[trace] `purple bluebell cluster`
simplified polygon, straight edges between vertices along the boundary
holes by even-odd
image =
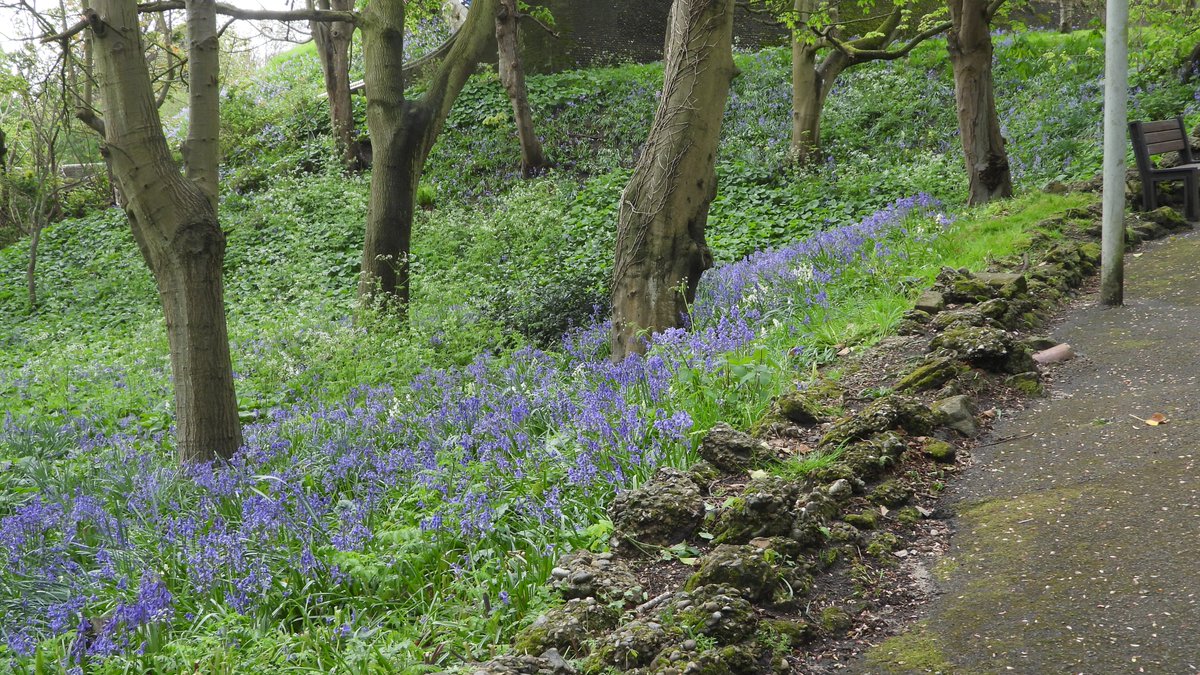
[[[184,629],[189,616],[219,605],[241,614],[263,616],[286,606],[322,607],[319,597],[381,596],[390,592],[363,560],[409,571],[421,586],[447,583],[489,562],[487,552],[529,542],[518,557],[552,559],[617,491],[634,486],[661,464],[685,465],[691,458],[694,420],[678,392],[680,370],[712,368],[720,357],[746,349],[777,321],[800,322],[809,309],[828,305],[827,288],[851,269],[886,264],[897,255],[890,244],[908,236],[912,216],[935,208],[931,198],[920,196],[899,201],[859,223],[828,231],[783,249],[762,252],[712,271],[703,279],[689,330],[671,330],[652,336],[649,354],[614,363],[605,357],[608,326],[603,322],[569,332],[557,353],[526,348],[507,354],[482,354],[466,367],[428,369],[402,387],[359,387],[339,402],[307,401],[267,411],[245,430],[245,445],[229,463],[177,466],[165,451],[163,436],[131,427],[113,432],[84,422],[67,427],[75,440],[69,466],[23,499],[7,495],[0,520],[0,632],[12,657],[29,658],[43,639],[67,635],[73,663],[143,650],[148,630]],[[327,616],[338,636],[370,635],[359,628],[384,619],[366,607],[350,607],[351,623]],[[519,601],[512,577],[497,575],[481,581],[502,606]],[[0,431],[0,445],[24,430],[22,420],[8,420]]]

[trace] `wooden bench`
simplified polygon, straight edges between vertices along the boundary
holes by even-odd
[[[1145,122],[1133,122],[1129,124],[1130,135],[1142,184],[1144,210],[1150,211],[1158,207],[1156,188],[1157,183],[1169,181],[1183,181],[1185,193],[1185,216],[1190,221],[1200,220],[1200,163],[1196,163],[1191,155],[1190,144],[1182,117],[1172,120]],[[1169,152],[1178,152],[1181,162],[1179,166],[1164,168],[1156,167],[1152,157]]]

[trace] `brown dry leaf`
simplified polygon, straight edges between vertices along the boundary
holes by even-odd
[[[886,506],[881,505],[879,508],[882,516],[886,517],[890,511],[889,510]]]
[[[1165,424],[1169,421],[1162,413],[1156,413],[1146,420],[1146,424],[1153,426],[1156,426],[1161,424]]]

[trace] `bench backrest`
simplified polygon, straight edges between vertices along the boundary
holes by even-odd
[[[1187,135],[1182,116],[1172,120],[1145,122],[1131,122],[1129,126],[1131,139],[1139,171],[1144,174],[1150,172],[1155,168],[1151,160],[1153,156],[1169,152],[1178,152],[1183,163],[1188,164],[1193,162],[1190,150],[1190,142]]]

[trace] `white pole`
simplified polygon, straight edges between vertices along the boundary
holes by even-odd
[[[1101,303],[1108,306],[1120,306],[1123,301],[1124,236],[1128,77],[1128,0],[1107,0],[1105,50],[1104,141],[1103,178]]]

